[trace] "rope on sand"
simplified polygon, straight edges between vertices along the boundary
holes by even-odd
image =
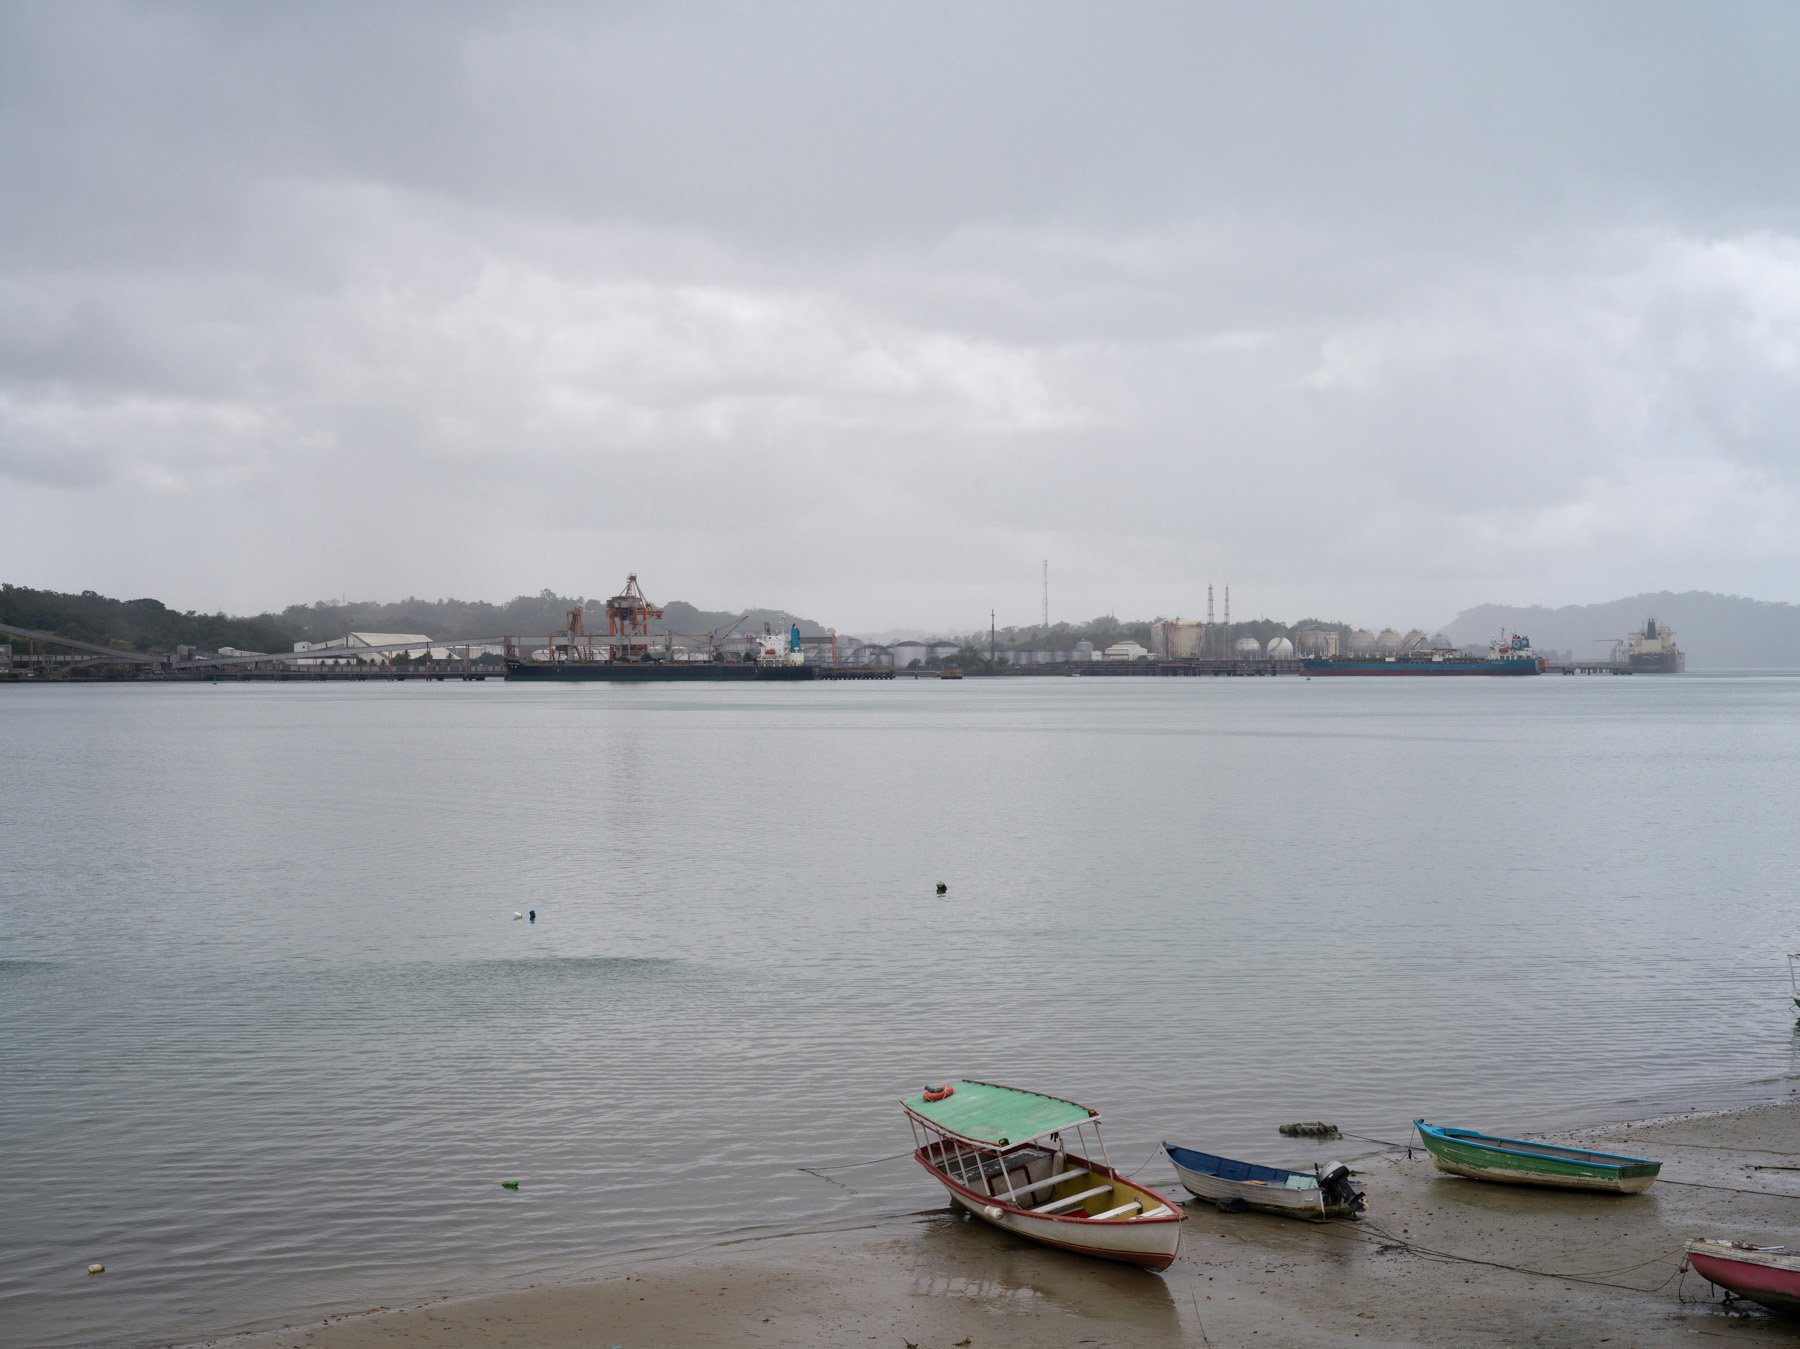
[[[1643,1293],[1658,1292],[1680,1276],[1680,1268],[1653,1287],[1646,1287],[1616,1282],[1601,1278],[1596,1275],[1625,1273],[1672,1258],[1680,1251],[1661,1254],[1639,1262],[1614,1269],[1594,1271],[1589,1275],[1534,1269],[1509,1262],[1490,1260],[1427,1248],[1386,1231],[1365,1220],[1363,1224],[1368,1230],[1342,1229],[1349,1235],[1368,1241],[1384,1240],[1387,1244],[1419,1257],[1454,1263],[1463,1263],[1507,1270],[1532,1276]]]
[[[1671,1185],[1705,1189],[1761,1197],[1791,1199],[1796,1197],[1790,1193],[1758,1189],[1752,1189],[1703,1183],[1674,1180],[1659,1177],[1657,1183],[1661,1185]]]

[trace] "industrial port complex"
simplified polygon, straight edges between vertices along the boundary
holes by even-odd
[[[798,625],[743,633],[744,620],[701,634],[680,634],[657,626],[665,611],[648,600],[634,575],[592,615],[582,603],[567,609],[560,629],[542,634],[446,639],[419,633],[352,632],[328,641],[299,642],[288,652],[204,651],[182,646],[170,653],[142,653],[0,623],[0,678],[429,680],[759,682],[1041,675],[1196,677],[1336,676],[1407,677],[1681,673],[1686,661],[1672,631],[1652,618],[1601,656],[1555,660],[1538,653],[1524,634],[1499,633],[1485,649],[1455,646],[1445,635],[1305,624],[1268,638],[1233,633],[1227,590],[1224,621],[1214,621],[1210,586],[1205,620],[1161,619],[1149,626],[1149,645],[1127,638],[1099,647],[1087,640],[1001,648],[995,631],[954,641],[867,642],[830,633],[803,636]]]

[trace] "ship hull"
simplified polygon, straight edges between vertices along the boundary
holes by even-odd
[[[1375,659],[1311,657],[1300,660],[1302,672],[1307,675],[1380,677],[1523,676],[1540,674],[1545,666],[1542,658],[1500,659],[1469,658],[1439,660]]]
[[[1683,673],[1685,669],[1685,656],[1680,650],[1666,650],[1658,653],[1633,652],[1629,657],[1629,669],[1634,674]]]
[[[544,682],[795,682],[815,679],[815,667],[803,665],[768,665],[745,662],[535,662],[507,661],[506,672],[507,681]]]

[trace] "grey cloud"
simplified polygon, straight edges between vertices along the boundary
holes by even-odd
[[[0,568],[31,584],[66,584],[71,520],[103,521],[80,564],[91,584],[195,607],[254,608],[339,589],[494,596],[637,569],[662,592],[713,602],[720,586],[850,623],[973,621],[994,603],[1031,615],[1039,559],[1051,556],[1064,612],[1194,610],[1208,576],[1273,611],[1436,621],[1481,598],[1556,601],[1665,586],[1781,594],[1800,554],[1782,524],[1800,485],[1789,441],[1800,352],[1792,127],[1800,96],[1781,64],[1800,17],[1783,6],[1033,6],[847,7],[18,5],[0,9],[0,175],[24,187],[0,202],[0,458],[26,523],[0,544]],[[144,545],[174,527],[233,546],[295,536],[231,572]]]

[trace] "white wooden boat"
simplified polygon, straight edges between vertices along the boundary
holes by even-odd
[[[1226,1207],[1236,1202],[1252,1209],[1289,1216],[1321,1221],[1331,1217],[1354,1217],[1364,1206],[1364,1196],[1349,1183],[1349,1168],[1338,1162],[1326,1163],[1313,1172],[1297,1172],[1230,1159],[1166,1143],[1162,1145],[1183,1186],[1195,1196]]]
[[[1123,1176],[1107,1161],[1098,1112],[1065,1099],[984,1082],[956,1080],[901,1101],[918,1146],[914,1158],[943,1185],[957,1205],[998,1228],[1055,1247],[1162,1271],[1176,1259],[1185,1212],[1158,1193]]]

